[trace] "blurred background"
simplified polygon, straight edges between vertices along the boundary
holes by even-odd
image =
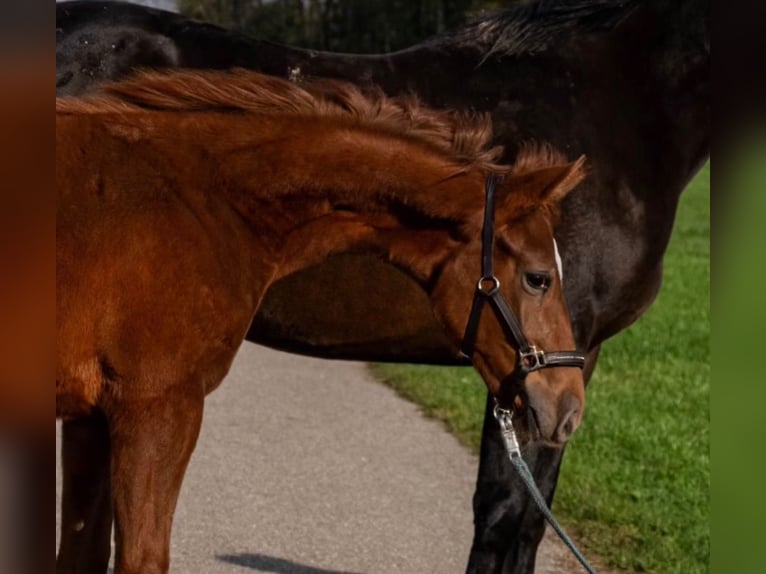
[[[404,48],[428,37],[460,25],[483,10],[496,10],[516,4],[515,0],[198,0],[135,0],[134,3],[182,13],[197,19],[215,23],[230,29],[236,29],[264,40],[322,50],[363,53],[381,52]]]
[[[175,4],[178,11],[201,19],[216,22],[227,27],[237,28],[262,39],[322,50],[364,53],[389,51],[407,47],[423,39],[459,25],[482,9],[496,9],[513,5],[515,1],[447,0],[178,0]]]

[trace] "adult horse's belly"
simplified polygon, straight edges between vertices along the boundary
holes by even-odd
[[[251,326],[247,339],[283,350],[329,358],[370,361],[387,361],[441,364],[462,364],[432,313],[429,300],[421,287],[396,268],[374,257],[359,255],[338,255],[319,265],[284,278],[270,288]]]

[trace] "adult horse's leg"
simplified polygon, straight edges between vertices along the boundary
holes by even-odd
[[[111,549],[112,512],[110,488],[110,442],[107,421],[103,414],[99,413],[89,417],[64,422],[62,426],[62,489],[61,512],[61,536],[56,568],[57,574],[104,574],[107,570]]]
[[[485,412],[477,484],[473,502],[474,512],[474,539],[466,572],[473,574],[534,574],[537,550],[545,531],[545,519],[527,493],[526,487],[519,478],[511,465],[493,413],[494,401],[488,396]],[[541,492],[550,506],[552,502],[565,449],[539,446],[524,448],[523,454]],[[600,349],[598,345],[588,354],[584,375],[587,383],[592,375]]]
[[[467,572],[474,574],[533,574],[536,550],[544,532],[542,517],[530,504],[525,487],[508,461],[507,454],[493,414],[494,401],[488,397],[483,430],[477,486],[473,501],[475,532]],[[557,475],[560,458],[560,449],[532,447],[524,449],[524,458],[540,482],[539,469],[554,467]],[[553,488],[542,492],[548,499],[552,498]]]
[[[202,419],[204,392],[200,384],[192,386],[176,385],[173,392],[156,395],[151,398],[121,402],[110,410],[109,416],[112,453],[111,475],[116,547],[115,574],[165,574],[168,570],[172,520],[183,477],[198,436]]]

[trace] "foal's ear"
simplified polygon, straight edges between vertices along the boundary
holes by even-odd
[[[541,191],[539,197],[542,203],[551,204],[557,204],[562,200],[585,178],[586,174],[585,164],[586,160],[585,156],[581,155],[578,159],[570,163],[541,170],[540,171],[541,184],[544,184],[547,178],[547,183]]]
[[[544,205],[555,206],[587,176],[585,165],[586,159],[584,155],[573,162],[558,165],[539,167],[509,174],[503,182],[503,186],[507,191],[505,202],[508,208],[517,209],[523,206]]]

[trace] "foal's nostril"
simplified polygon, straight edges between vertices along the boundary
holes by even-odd
[[[576,427],[575,420],[578,414],[575,410],[575,412],[568,414],[566,418],[562,421],[556,431],[554,438],[555,442],[563,442],[567,441],[574,431]]]
[[[561,399],[559,405],[559,424],[553,437],[556,442],[565,442],[573,433],[579,425],[582,406],[581,402],[572,392],[567,392]]]

